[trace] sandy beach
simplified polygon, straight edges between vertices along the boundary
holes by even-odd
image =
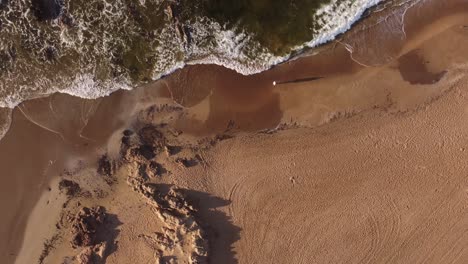
[[[24,102],[13,110],[11,128],[0,142],[1,195],[0,200],[0,257],[4,263],[371,263],[466,263],[468,259],[468,182],[466,161],[468,149],[468,4],[464,0],[420,1],[404,12],[397,8],[382,10],[362,20],[335,41],[321,47],[317,55],[305,55],[258,74],[246,76],[216,65],[190,65],[154,83],[128,91],[118,91],[106,97],[90,100],[59,94]]]

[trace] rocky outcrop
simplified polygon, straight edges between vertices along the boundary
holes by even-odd
[[[80,249],[80,253],[76,257],[77,262],[81,264],[98,264],[105,263],[105,260],[115,245],[115,219],[112,221],[112,215],[107,214],[104,207],[100,206],[97,206],[92,208],[84,207],[81,209],[71,221],[71,235],[72,235],[70,243],[73,249]]]
[[[156,232],[149,235],[146,234],[139,236],[149,245],[154,248],[157,254],[157,263],[166,263],[163,260],[170,256],[174,257],[177,263],[208,263],[209,246],[209,242],[204,230],[201,226],[197,217],[197,210],[187,199],[180,190],[174,188],[170,188],[166,191],[153,184],[146,184],[139,180],[129,178],[128,183],[139,193],[146,199],[147,203],[151,205],[155,210],[156,215],[162,220],[165,226],[162,228],[162,232]]]
[[[79,264],[98,264],[105,263],[106,252],[107,248],[107,242],[102,242],[98,244],[97,245],[85,247],[77,256],[76,258]]]
[[[118,167],[118,164],[114,161],[109,158],[107,154],[104,154],[99,158],[98,163],[97,171],[98,175],[102,176],[106,183],[110,185],[112,185],[116,180],[113,176]]]
[[[64,193],[69,197],[74,197],[80,194],[81,192],[81,188],[78,183],[75,182],[71,180],[64,179],[59,182],[59,188],[60,192]]]
[[[106,217],[105,209],[100,206],[96,207],[92,208],[83,207],[74,218],[72,221],[71,231],[72,233],[72,239],[71,244],[73,248],[92,246],[97,245],[96,236],[99,228],[104,224]]]

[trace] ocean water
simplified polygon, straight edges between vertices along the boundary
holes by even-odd
[[[382,2],[402,2],[402,0],[181,0],[0,0],[0,107],[12,108],[25,100],[44,96],[58,91],[85,98],[95,98],[107,95],[119,89],[127,89],[155,80],[188,64],[218,64],[244,74],[258,73],[286,60],[306,47],[313,47],[334,39],[337,35],[346,31],[370,8]]]

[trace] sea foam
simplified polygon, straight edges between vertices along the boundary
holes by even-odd
[[[207,18],[199,18],[190,25],[192,32],[193,43],[186,48],[173,27],[165,27],[158,33],[160,45],[157,50],[158,54],[158,64],[153,71],[152,79],[156,80],[188,65],[201,64],[216,64],[233,70],[244,75],[255,74],[269,69],[273,66],[291,59],[291,55],[277,56],[271,53],[265,48],[260,46],[249,33],[235,28],[229,28]],[[71,95],[90,99],[105,96],[119,89],[131,89],[132,85],[128,78],[123,78],[106,81],[98,81],[93,75],[93,69],[88,72],[79,72],[73,77],[64,79],[64,83],[49,83],[48,88],[39,94],[34,92],[28,93],[28,87],[22,87],[13,94],[5,94],[0,100],[0,107],[13,108],[24,100],[35,98],[56,92],[66,93]],[[321,28],[310,41],[293,48],[291,54],[296,54],[304,48],[312,48],[330,41],[340,34],[348,30],[362,15],[367,9],[379,3],[383,0],[362,0],[346,1],[332,0],[332,2],[321,7],[315,15]],[[70,47],[74,45],[84,54],[89,53],[89,47],[84,47],[83,38],[79,37],[73,41],[81,40],[73,44],[70,36],[63,32],[60,37],[63,47]],[[106,36],[102,36],[102,44],[93,48],[105,48],[109,42]],[[213,45],[204,45],[207,35],[214,39]],[[87,29],[86,24],[80,30],[80,37]],[[106,6],[106,12],[115,10],[110,6]],[[183,50],[183,58],[179,58],[178,53]]]

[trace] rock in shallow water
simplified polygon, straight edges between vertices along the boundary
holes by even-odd
[[[8,0],[0,0],[0,10],[4,8],[8,5]]]
[[[41,21],[51,20],[55,19],[59,17],[62,11],[63,4],[63,0],[32,0],[32,7],[37,18]]]

